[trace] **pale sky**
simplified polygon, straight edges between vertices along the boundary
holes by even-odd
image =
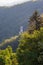
[[[20,4],[24,2],[31,1],[29,0],[0,0],[0,7],[3,6],[12,6],[16,4]]]

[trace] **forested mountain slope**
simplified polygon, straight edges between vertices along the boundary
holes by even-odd
[[[7,38],[9,38],[19,33],[20,26],[23,26],[24,28],[24,30],[26,30],[28,23],[27,25],[29,17],[31,16],[34,11],[34,10],[38,10],[41,14],[43,11],[43,1],[38,1],[34,2],[30,1],[31,2],[28,2],[18,5],[8,8],[6,7],[0,7],[0,42]]]

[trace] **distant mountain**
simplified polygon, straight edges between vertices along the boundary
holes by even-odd
[[[9,38],[15,35],[18,35],[20,27],[21,26],[25,27],[24,28],[25,31],[28,25],[28,22],[29,18],[35,10],[38,10],[40,14],[43,13],[43,0],[42,1],[38,1],[34,2],[30,1],[19,5],[14,6],[9,8],[5,7],[0,7],[0,41],[1,43],[4,39]]]

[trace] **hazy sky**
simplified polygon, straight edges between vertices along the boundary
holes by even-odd
[[[0,6],[11,6],[17,4],[24,3],[22,2],[31,1],[29,0],[0,0]]]

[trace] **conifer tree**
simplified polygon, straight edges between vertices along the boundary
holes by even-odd
[[[31,17],[30,16],[29,27],[29,32],[31,32],[35,30],[40,30],[40,29],[42,22],[41,17],[38,12],[39,11],[35,11]]]

